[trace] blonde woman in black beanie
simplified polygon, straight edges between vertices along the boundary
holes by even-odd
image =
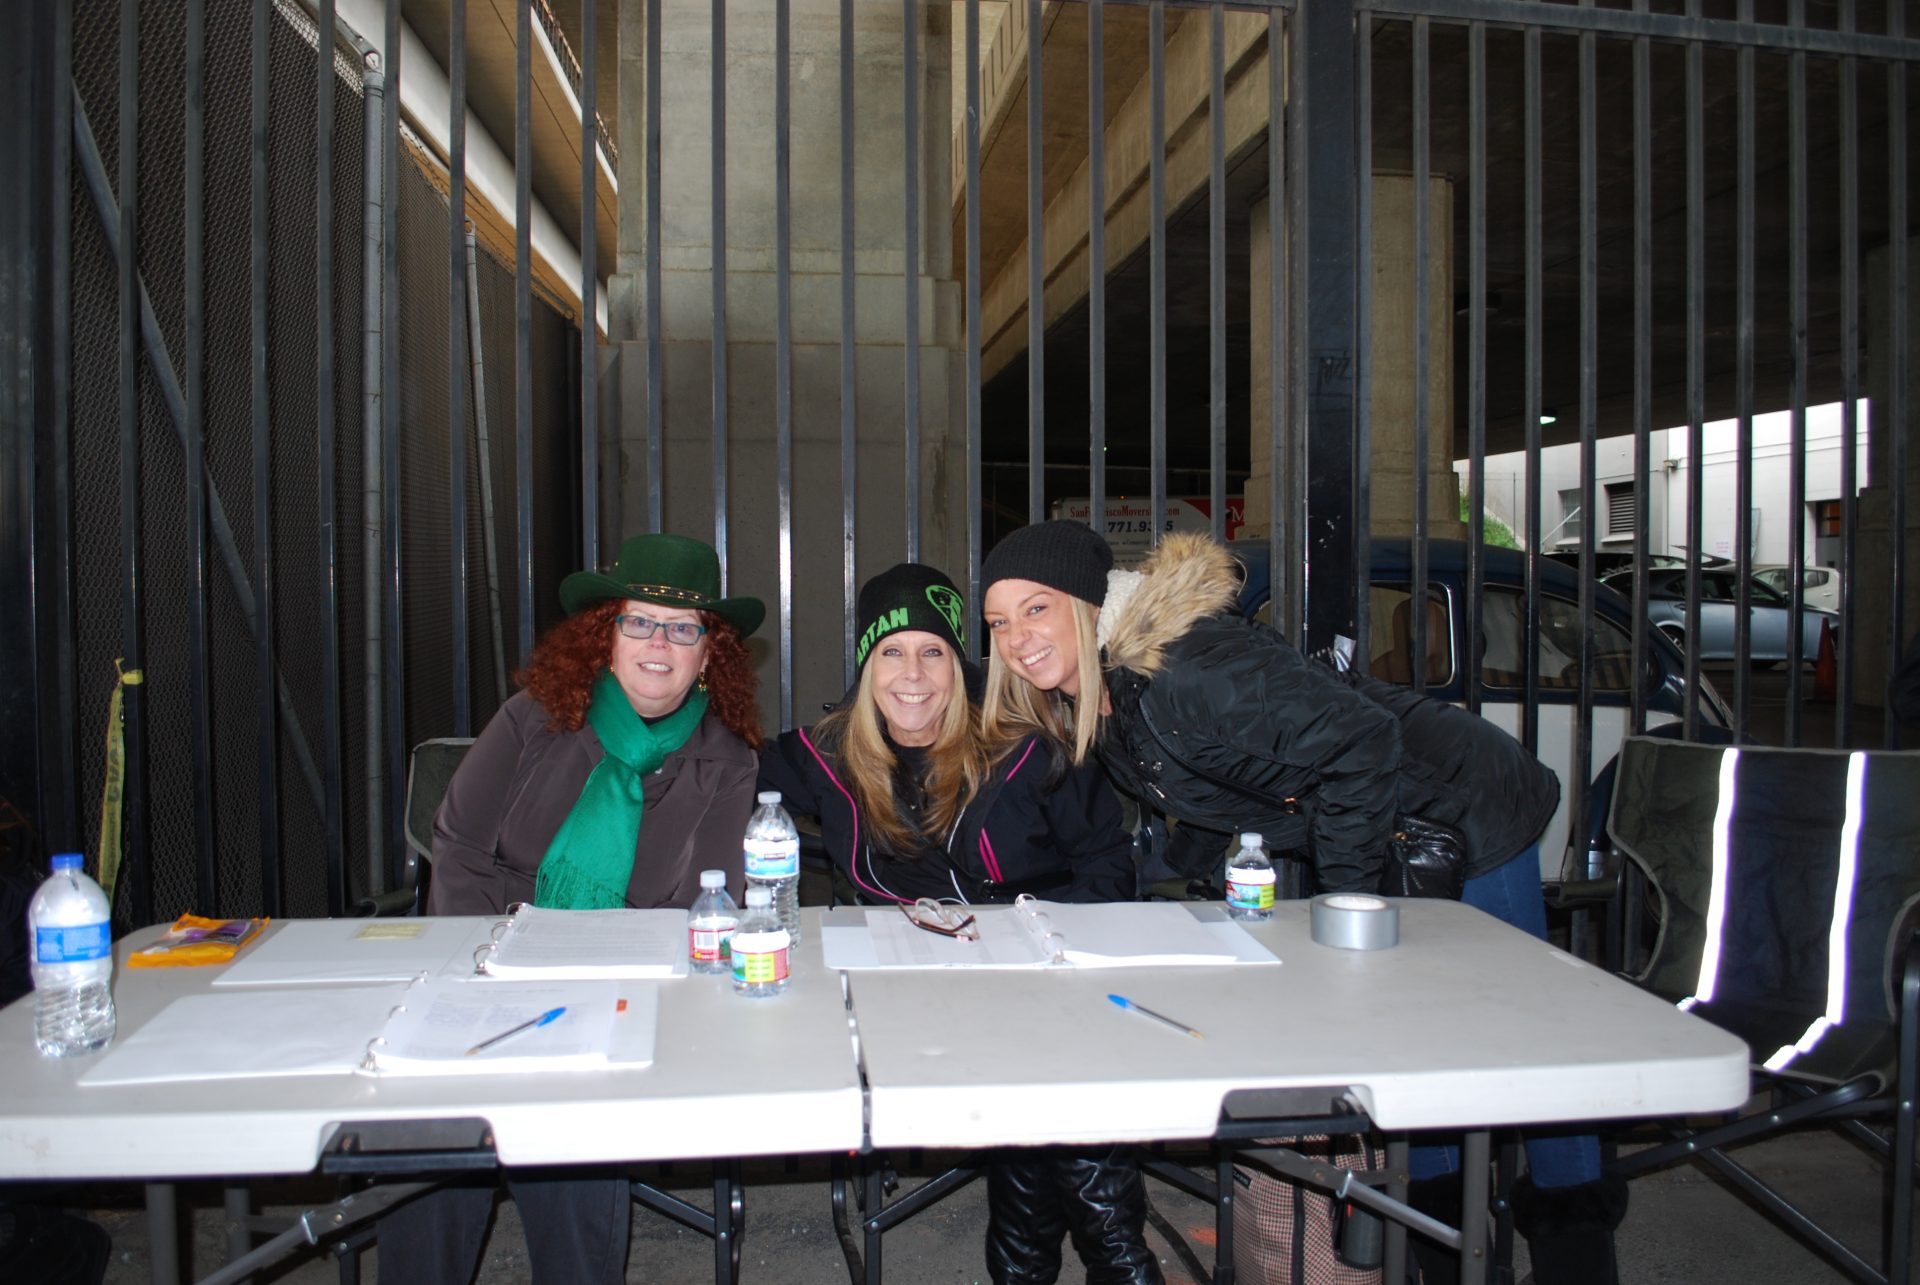
[[[1074,764],[1049,738],[1030,729],[1001,743],[983,740],[970,690],[976,673],[964,659],[965,607],[950,578],[930,567],[907,562],[867,581],[857,601],[856,686],[820,724],[784,733],[761,754],[761,788],[780,790],[791,812],[818,817],[823,841],[837,872],[866,904],[1003,902],[1025,892],[1070,903],[1132,899],[1135,875],[1119,804],[1095,763]],[[1038,1285],[1056,1280],[1063,1238],[1070,1230],[1092,1281],[1114,1285],[1159,1285],[1163,1277],[1144,1239],[1145,1191],[1130,1148],[1083,1151],[1026,1149],[988,1165],[989,1215],[986,1256],[995,1285]]]
[[[1467,857],[1463,901],[1539,937],[1546,936],[1536,842],[1559,801],[1555,775],[1511,735],[1471,712],[1368,676],[1341,674],[1302,655],[1276,632],[1235,611],[1240,577],[1227,549],[1203,535],[1171,534],[1137,571],[1116,570],[1105,539],[1081,523],[1054,520],[1015,530],[992,549],[983,566],[984,618],[993,644],[982,716],[987,736],[1011,737],[1038,727],[1079,762],[1102,761],[1122,790],[1181,821],[1168,848],[1172,871],[1191,877],[1216,870],[1230,831],[1258,830],[1276,850],[1306,854],[1318,892],[1378,891],[1396,818],[1409,813],[1459,831]],[[1514,1189],[1515,1221],[1528,1237],[1539,1285],[1611,1285],[1616,1279],[1613,1233],[1625,1211],[1625,1183],[1602,1175],[1598,1140],[1589,1134],[1526,1137],[1530,1172]],[[1458,1149],[1435,1144],[1413,1148],[1414,1205],[1444,1218],[1459,1211]],[[1429,1285],[1450,1268],[1448,1256],[1431,1256],[1415,1241]]]

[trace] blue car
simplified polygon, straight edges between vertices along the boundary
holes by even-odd
[[[1463,672],[1469,651],[1466,634],[1467,546],[1463,541],[1429,540],[1424,667],[1428,693],[1464,705],[1469,681],[1477,682],[1482,715],[1518,737],[1524,698],[1525,555],[1511,549],[1485,548],[1481,624],[1485,645],[1477,676]],[[1561,878],[1567,852],[1574,709],[1578,699],[1580,638],[1578,570],[1544,557],[1540,561],[1539,709],[1537,753],[1562,780],[1562,803],[1540,839],[1543,878]],[[1593,716],[1587,838],[1603,835],[1615,754],[1630,729],[1632,632],[1631,601],[1606,586],[1594,584]],[[1411,643],[1411,546],[1406,537],[1373,539],[1370,564],[1370,673],[1391,682],[1411,684],[1414,670]],[[1685,708],[1685,657],[1657,628],[1648,630],[1648,667],[1641,677],[1650,733],[1678,735]],[[1243,614],[1271,622],[1267,541],[1242,539],[1229,546],[1247,570],[1240,601]],[[1729,741],[1732,713],[1704,677],[1700,683],[1700,722],[1694,740]]]

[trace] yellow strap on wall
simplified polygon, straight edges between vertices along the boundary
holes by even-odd
[[[125,755],[123,694],[125,686],[143,683],[142,670],[127,670],[122,667],[123,658],[116,658],[115,663],[118,679],[110,698],[106,742],[105,765],[99,836],[99,880],[111,906],[122,853],[122,810],[125,776]]]

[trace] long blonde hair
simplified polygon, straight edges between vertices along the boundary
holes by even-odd
[[[874,666],[862,667],[853,700],[824,718],[816,731],[824,739],[838,742],[838,757],[860,811],[886,851],[907,857],[915,853],[925,839],[941,842],[985,779],[989,766],[976,715],[968,699],[964,672],[958,651],[948,650],[948,662],[953,667],[951,695],[933,744],[928,749],[926,778],[920,783],[928,804],[918,831],[900,815],[892,782],[898,759],[886,740],[873,689]]]
[[[1063,593],[1075,626],[1075,660],[1079,697],[1072,701],[1057,690],[1043,691],[1008,667],[997,645],[991,649],[981,717],[983,737],[996,754],[1037,728],[1070,750],[1074,765],[1085,763],[1097,739],[1104,683],[1097,642],[1098,607],[1078,597]]]

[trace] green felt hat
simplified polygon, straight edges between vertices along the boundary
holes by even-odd
[[[716,551],[704,542],[679,535],[661,533],[632,536],[622,544],[617,560],[611,568],[576,572],[563,579],[559,599],[569,616],[607,599],[632,600],[713,612],[733,625],[743,637],[753,634],[765,618],[765,605],[760,599],[751,597],[720,597],[720,568]]]

